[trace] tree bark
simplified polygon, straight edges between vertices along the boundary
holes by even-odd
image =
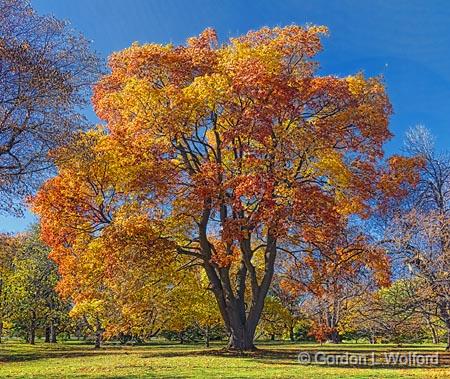
[[[247,351],[251,351],[256,350],[254,343],[255,332],[264,306],[264,302],[268,289],[261,285],[259,288],[256,296],[252,297],[252,305],[247,315],[245,307],[245,302],[235,301],[232,303],[227,302],[224,311],[227,315],[228,323],[228,328],[230,333],[230,337],[228,345],[228,349],[232,350]],[[269,275],[271,280],[273,272]]]
[[[232,350],[243,351],[251,351],[256,350],[254,343],[254,336],[255,330],[249,326],[245,326],[239,329],[235,328],[232,329],[228,345],[228,349]]]

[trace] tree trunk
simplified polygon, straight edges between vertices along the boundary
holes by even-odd
[[[180,344],[184,344],[184,334],[183,332],[179,332],[179,334]]]
[[[205,347],[208,348],[210,347],[210,327],[208,326],[206,326],[205,333]]]
[[[330,336],[330,339],[332,343],[337,344],[341,343],[341,338],[337,330],[333,330],[333,331]]]
[[[243,328],[239,330],[233,329],[231,333],[228,345],[228,349],[232,350],[245,351],[251,351],[256,350],[254,343],[254,336],[255,330],[252,331],[251,328]]]
[[[50,324],[50,343],[57,343],[57,334],[56,330],[53,319]]]
[[[229,268],[216,268],[205,261],[204,267],[212,285],[212,288],[225,324],[230,334],[228,349],[232,350],[247,351],[252,351],[256,350],[254,343],[256,328],[260,320],[264,305],[264,301],[268,292],[273,277],[276,252],[276,244],[275,239],[269,238],[268,246],[266,250],[266,259],[264,276],[259,284],[255,269],[247,259],[250,255],[250,241],[247,240],[242,243],[248,245],[241,248],[246,251],[242,262],[236,277],[236,289],[232,288]],[[247,278],[250,282],[251,296],[248,300],[245,299]]]
[[[99,330],[97,330],[95,334],[95,348],[98,349],[101,347],[102,336],[102,332]]]
[[[447,342],[446,351],[450,351],[450,316],[448,310],[448,305],[446,302],[439,304],[439,309],[441,317],[445,323],[447,328]]]
[[[429,328],[431,332],[432,336],[432,342],[433,344],[437,344],[439,343],[439,339],[437,334],[436,329],[431,320],[429,316],[424,316],[424,317]]]
[[[439,342],[439,337],[436,331],[436,327],[435,329],[434,325],[430,324],[430,328],[432,333],[432,340],[433,344],[438,344]]]
[[[95,349],[99,349],[101,347],[102,339],[102,335],[104,331],[99,317],[97,315],[96,320],[95,327],[90,330],[93,330],[95,333]]]
[[[448,351],[450,351],[450,327],[447,327],[447,345],[445,350]]]
[[[36,344],[35,343],[36,331],[36,314],[34,310],[33,310],[31,314],[30,327],[29,326],[28,338],[28,342],[32,345]]]
[[[3,321],[1,320],[0,320],[0,343],[2,343],[3,325]]]
[[[35,343],[35,338],[36,334],[35,333],[36,331],[34,326],[31,326],[29,332],[28,343],[32,345],[36,344]]]
[[[50,341],[50,327],[47,326],[45,329],[45,338],[44,342],[47,343],[51,342]]]
[[[251,244],[251,237],[245,238],[240,241],[240,249],[241,253],[239,269],[231,277],[230,267],[224,267],[212,262],[211,258],[213,254],[212,245],[208,240],[208,223],[211,213],[212,199],[205,200],[205,205],[199,225],[199,240],[203,265],[209,280],[225,325],[230,334],[228,348],[234,350],[255,350],[254,339],[256,330],[264,305],[264,301],[272,281],[277,250],[275,234],[270,229],[267,233],[267,241],[264,253],[264,276],[259,281],[256,268],[252,263],[253,251]],[[226,205],[221,205],[220,216],[222,222],[227,221],[227,210]],[[250,286],[249,291],[245,291],[247,281]],[[250,293],[251,297],[246,299],[246,293]]]

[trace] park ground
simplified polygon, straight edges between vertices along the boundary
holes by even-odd
[[[376,345],[356,344],[326,345],[322,346],[315,344],[263,343],[258,345],[258,351],[239,356],[222,350],[222,345],[216,344],[207,349],[200,345],[190,344],[186,345],[172,344],[160,342],[143,346],[122,346],[106,345],[99,350],[93,349],[92,345],[70,342],[53,345],[41,343],[32,346],[17,342],[6,341],[0,345],[0,378],[226,378],[309,378],[313,379],[340,378],[450,378],[450,365],[435,367],[388,367],[384,366],[367,368],[343,366],[339,367],[319,364],[298,364],[297,357],[299,353],[308,351],[312,354],[318,351],[333,352],[374,353],[382,355],[386,352],[414,352],[419,353],[440,351],[444,362],[450,360],[450,356],[443,352],[443,346],[422,344],[397,346],[393,345]]]

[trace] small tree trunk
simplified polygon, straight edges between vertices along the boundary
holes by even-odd
[[[102,332],[99,330],[97,330],[95,334],[95,348],[98,349],[101,347],[102,336]]]
[[[205,347],[208,348],[210,347],[210,327],[208,326],[206,326],[205,333]]]
[[[450,350],[450,327],[447,327],[447,345],[445,350],[448,351]]]
[[[0,320],[0,343],[2,343],[3,325],[3,321],[1,320]]]
[[[50,341],[50,327],[46,327],[45,330],[45,338],[44,342],[47,343],[51,342]]]
[[[439,342],[439,338],[436,331],[435,327],[432,325],[430,325],[430,327],[432,334],[432,340],[433,344],[438,344]]]
[[[53,319],[50,324],[50,343],[57,343],[57,335],[56,330]]]
[[[447,328],[447,345],[445,350],[448,351],[450,350],[450,316],[448,310],[448,305],[446,302],[444,303],[439,304],[439,309],[441,317],[445,323]]]
[[[429,316],[426,316],[425,319],[428,326],[431,332],[432,336],[432,343],[435,344],[439,343],[439,339],[437,334],[436,329],[432,322],[431,321]]]
[[[34,310],[33,309],[31,316],[31,318],[29,330],[29,340],[28,342],[32,345],[36,344],[35,343],[36,331],[36,314]]]
[[[95,349],[99,349],[101,347],[102,337],[103,331],[101,323],[98,317],[97,316],[95,331]]]
[[[332,343],[337,344],[341,343],[341,338],[337,330],[333,330],[333,331],[330,336],[330,339]]]
[[[34,326],[32,326],[29,331],[29,344],[34,345],[35,343],[35,339],[36,335],[35,333],[36,331]]]
[[[180,344],[184,344],[184,334],[183,332],[179,332],[179,334]]]

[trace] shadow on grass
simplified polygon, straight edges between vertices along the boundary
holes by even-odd
[[[309,351],[297,349],[283,349],[279,350],[263,348],[252,352],[237,352],[221,349],[179,352],[147,352],[139,356],[145,358],[163,357],[168,358],[177,357],[214,356],[224,358],[242,358],[260,362],[265,364],[269,364],[291,366],[297,366],[302,365],[298,360],[298,356],[300,352],[309,354],[313,358],[321,349],[314,349]],[[385,354],[396,353],[402,354],[406,356],[409,351],[395,349],[380,351],[373,351],[363,350],[342,350],[324,351],[327,357],[334,356],[341,356],[347,354],[360,354],[368,356],[366,360],[362,359],[360,364],[342,363],[333,364],[327,362],[326,365],[323,361],[307,363],[303,363],[303,365],[309,365],[325,367],[362,368],[395,369],[437,368],[438,367],[443,368],[450,367],[450,353],[431,351],[426,352],[422,351],[416,351],[415,353],[424,355],[431,354],[438,354],[438,364],[428,363],[421,365],[413,362],[405,363],[391,359],[391,363],[386,362],[386,358]],[[375,356],[376,364],[371,361]],[[414,360],[414,357],[409,359]]]
[[[206,349],[195,345],[180,345],[166,344],[150,346],[135,346],[131,347],[115,346],[107,346],[100,349],[94,349],[93,346],[43,345],[30,346],[13,344],[9,346],[0,344],[0,364],[7,363],[33,361],[45,359],[56,359],[89,357],[108,356],[133,355],[143,359],[159,358],[212,357],[235,359],[239,358],[269,364],[288,366],[299,366],[298,356],[300,352],[310,354],[311,357],[320,351],[329,356],[347,354],[375,354],[379,363],[374,366],[365,364],[339,364],[335,365],[316,362],[306,364],[315,366],[340,367],[402,369],[425,367],[450,367],[450,353],[418,350],[412,351],[421,354],[439,354],[439,365],[433,365],[423,366],[417,365],[383,364],[383,357],[384,353],[407,353],[408,344],[398,348],[388,345],[384,350],[374,349],[347,349],[343,346],[323,349],[319,346],[310,347],[302,346],[278,349],[270,345],[263,346],[254,352],[238,352],[217,348]],[[413,349],[418,346],[412,345]]]
[[[113,348],[99,349],[94,349],[93,344],[92,346],[86,345],[78,345],[74,346],[61,344],[54,345],[40,344],[33,345],[19,344],[7,344],[0,344],[0,364],[5,363],[32,361],[44,359],[52,359],[87,357],[106,355],[123,354],[127,354],[129,350],[121,350]]]

